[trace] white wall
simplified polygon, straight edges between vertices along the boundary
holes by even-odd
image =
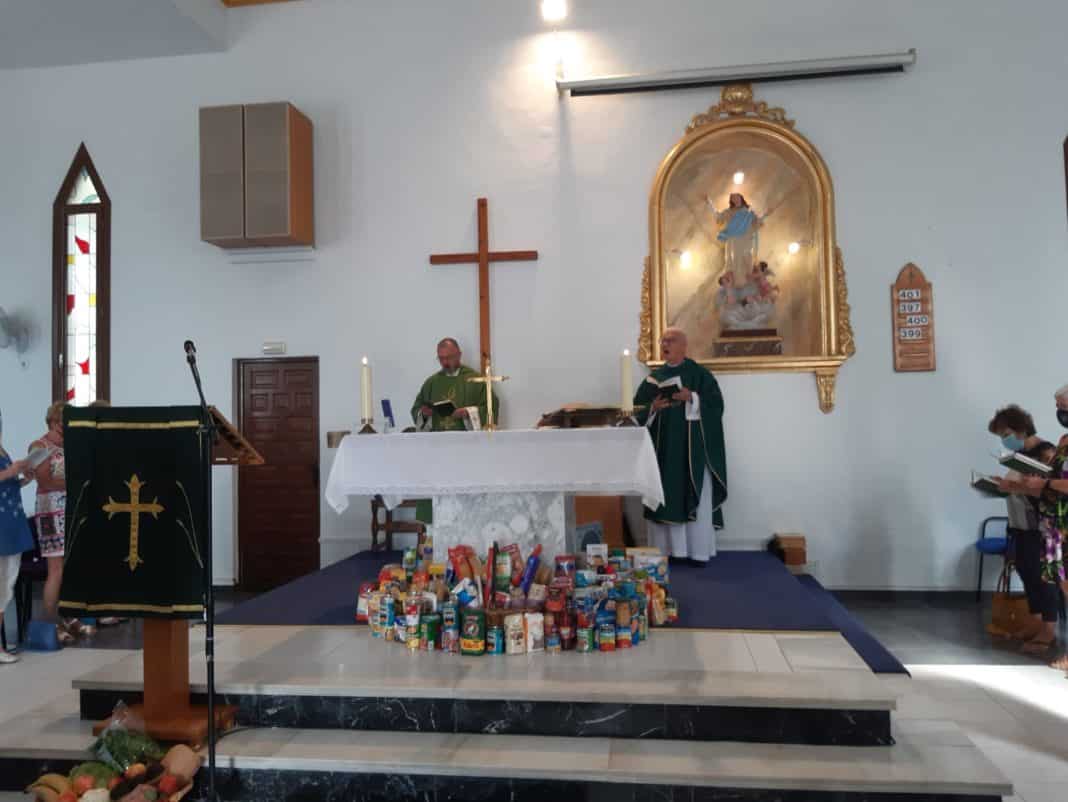
[[[514,378],[505,390],[508,426],[529,426],[540,413],[568,400],[615,401],[619,350],[636,342],[648,191],[657,165],[694,115],[718,100],[716,89],[559,100],[552,85],[553,41],[530,2],[381,3],[311,0],[230,13],[231,49],[223,54],[0,73],[0,304],[34,310],[47,332],[52,199],[79,141],[85,140],[113,200],[113,400],[117,403],[185,403],[194,400],[180,348],[185,337],[197,340],[207,392],[223,410],[231,409],[231,359],[256,355],[263,339],[284,339],[292,355],[320,355],[322,430],[347,428],[358,414],[357,357],[366,352],[376,361],[376,389],[402,410],[434,363],[434,341],[455,334],[475,357],[477,329],[474,268],[428,269],[427,253],[470,249],[475,240],[474,199],[489,196],[493,247],[540,249],[541,261],[493,269],[494,363]],[[824,581],[837,587],[958,588],[974,582],[970,545],[980,519],[1001,509],[967,489],[968,468],[990,466],[986,421],[996,404],[1013,399],[1034,409],[1044,433],[1057,435],[1050,393],[1068,379],[1059,351],[1065,286],[1066,214],[1060,147],[1068,128],[1065,102],[1067,5],[1059,0],[999,4],[865,0],[724,3],[574,0],[572,16],[560,38],[572,75],[654,70],[918,48],[920,64],[908,76],[769,85],[758,96],[785,108],[826,159],[835,181],[839,240],[845,257],[858,353],[840,375],[837,411],[821,415],[811,375],[724,376],[731,492],[727,535],[732,542],[758,543],[776,529],[805,532]],[[317,259],[290,265],[237,265],[198,238],[197,109],[201,105],[276,100],[294,101],[315,123]],[[939,371],[899,376],[892,371],[888,288],[906,260],[921,264],[936,289]],[[38,433],[49,392],[48,341],[42,338],[22,370],[10,352],[0,352],[6,441],[21,446]],[[322,508],[325,560],[351,552],[366,535],[366,505],[358,502],[342,519]],[[233,575],[232,478],[225,469],[216,476],[216,566],[222,581]],[[333,455],[323,447],[324,478]]]

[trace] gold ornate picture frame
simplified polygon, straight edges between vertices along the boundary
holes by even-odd
[[[754,100],[750,85],[725,86],[720,103],[693,118],[683,136],[662,161],[653,184],[649,204],[650,248],[643,277],[639,359],[651,367],[660,365],[658,342],[664,329],[675,325],[688,333],[691,357],[717,373],[812,372],[816,377],[820,408],[827,413],[834,408],[836,375],[841,366],[855,351],[842,258],[835,237],[834,191],[829,172],[817,149],[796,131],[783,110]]]

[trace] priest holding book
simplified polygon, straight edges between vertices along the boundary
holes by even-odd
[[[462,351],[454,338],[445,338],[437,344],[437,356],[441,369],[425,380],[411,409],[412,419],[420,431],[450,431],[479,430],[487,420],[486,392],[483,384],[472,382],[468,379],[480,377],[479,373],[461,363]],[[494,421],[498,420],[499,400],[493,397]]]
[[[673,557],[705,563],[716,553],[715,530],[723,527],[722,506],[727,496],[725,448],[722,421],[724,402],[718,383],[711,373],[687,356],[687,337],[681,329],[669,328],[663,332],[660,343],[665,364],[652,372],[638,389],[634,399],[639,421],[648,427],[656,450],[666,502],[655,510],[646,508],[651,544]]]

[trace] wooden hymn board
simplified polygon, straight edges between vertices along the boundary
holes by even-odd
[[[920,268],[909,262],[903,267],[891,288],[894,358],[894,369],[899,372],[935,371],[936,366],[932,285],[928,282]]]

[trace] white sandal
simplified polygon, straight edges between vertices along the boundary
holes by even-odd
[[[18,656],[4,650],[0,650],[0,664],[12,664],[18,662],[20,658]]]

